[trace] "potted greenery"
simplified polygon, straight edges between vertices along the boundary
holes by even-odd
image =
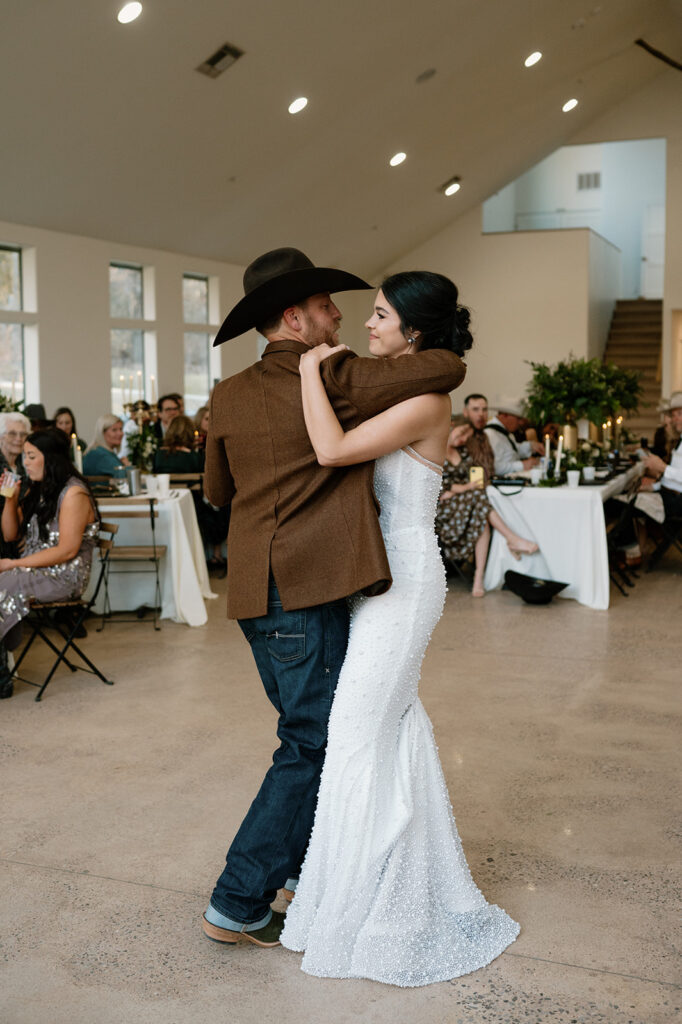
[[[533,372],[526,401],[527,416],[539,424],[554,422],[563,424],[564,447],[573,451],[577,446],[577,420],[585,419],[594,424],[601,424],[605,418],[615,416],[619,411],[632,412],[637,408],[642,392],[638,374],[634,371],[621,369],[612,364],[603,364],[597,357],[589,360],[571,357],[554,365],[530,361]]]

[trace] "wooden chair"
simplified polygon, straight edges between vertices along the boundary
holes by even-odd
[[[183,487],[193,490],[198,490],[202,489],[203,483],[203,478],[204,474],[201,472],[195,472],[193,473],[174,473],[170,474],[170,484],[171,488]]]
[[[109,592],[109,579],[112,574],[134,575],[124,569],[112,570],[111,566],[116,564],[129,566],[135,563],[150,563],[151,569],[135,569],[134,574],[155,573],[155,599],[153,623],[155,630],[159,631],[158,619],[161,608],[161,594],[159,574],[160,561],[166,555],[167,547],[156,543],[156,522],[158,515],[157,498],[139,497],[136,504],[129,504],[114,511],[107,509],[107,517],[115,519],[149,519],[151,544],[143,545],[114,546],[108,557],[104,581],[104,601],[101,624],[97,631],[102,631],[107,620],[112,614]],[[145,612],[138,613],[135,618],[118,618],[119,622],[142,621]]]
[[[104,580],[113,544],[113,538],[118,530],[117,524],[101,522],[97,546],[99,551],[100,567],[96,585],[90,598],[87,602],[80,598],[69,600],[49,602],[31,601],[31,614],[26,621],[32,631],[14,667],[13,678],[39,688],[35,701],[40,701],[47,686],[62,662],[73,672],[80,670],[89,672],[108,685],[114,685],[83,652],[75,642],[76,634],[94,605]],[[19,669],[37,636],[55,653],[56,658],[42,684],[30,680],[18,675]],[[54,621],[50,614],[65,608],[73,609],[74,615],[71,625],[67,626]],[[45,632],[46,628],[55,630],[65,642],[60,648]],[[72,651],[85,664],[75,665],[65,656]]]

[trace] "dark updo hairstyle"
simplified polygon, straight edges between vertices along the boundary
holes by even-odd
[[[67,481],[72,477],[81,481],[95,508],[96,504],[87,482],[71,462],[69,438],[59,428],[53,427],[34,431],[27,437],[26,442],[37,448],[44,456],[43,480],[32,482],[22,505],[24,531],[31,517],[36,514],[39,527],[39,534],[42,541],[49,541],[49,523],[56,515],[58,498]]]
[[[385,279],[381,287],[385,297],[400,317],[402,333],[407,337],[409,330],[419,331],[421,335],[418,346],[419,351],[437,348],[448,349],[461,356],[473,346],[473,338],[469,330],[470,314],[467,308],[458,304],[458,289],[450,279],[441,274],[427,271],[408,271],[394,274]]]

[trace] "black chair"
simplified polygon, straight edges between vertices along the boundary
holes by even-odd
[[[651,572],[661,560],[670,547],[674,547],[682,554],[682,516],[667,516],[660,526],[661,536],[649,558],[646,572]]]
[[[31,610],[26,622],[32,631],[14,667],[12,678],[39,688],[34,701],[39,701],[62,661],[73,673],[79,669],[95,675],[107,685],[114,685],[83,652],[75,642],[75,637],[94,605],[102,585],[113,545],[113,538],[118,529],[116,524],[100,522],[98,544],[100,567],[97,582],[90,598],[86,602],[82,598],[49,602],[31,601]],[[36,638],[40,638],[54,653],[56,658],[42,684],[18,675],[18,671]],[[69,608],[73,613],[70,626],[54,621],[54,613]],[[55,643],[46,633],[48,629],[53,630],[60,636],[63,644]],[[72,651],[84,664],[75,665],[65,656]]]
[[[112,574],[122,573],[133,574],[124,569],[111,570],[112,564],[131,566],[135,563],[149,563],[151,567],[146,569],[140,568],[134,569],[134,574],[154,573],[155,577],[155,598],[153,622],[154,630],[160,630],[158,623],[158,614],[161,609],[161,594],[159,572],[160,561],[166,555],[167,547],[156,543],[156,521],[159,515],[156,498],[135,497],[123,500],[121,509],[107,509],[107,516],[114,519],[149,519],[151,545],[138,545],[116,546],[109,553],[104,578],[104,600],[101,624],[96,631],[102,631],[107,620],[111,618],[112,612],[109,594],[109,579]],[[117,618],[119,622],[143,621],[145,610],[140,608],[134,618]]]

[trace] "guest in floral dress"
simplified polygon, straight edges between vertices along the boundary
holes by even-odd
[[[20,485],[16,484],[6,498],[1,518],[2,536],[10,542],[25,536],[24,552],[17,558],[0,558],[0,698],[11,697],[13,690],[6,652],[15,648],[21,639],[21,621],[29,613],[31,600],[55,601],[79,598],[87,585],[99,526],[95,503],[87,484],[71,463],[68,439],[60,430],[53,428],[32,432],[24,444],[24,465],[31,485],[23,503],[19,504]],[[8,483],[8,475],[2,474],[0,487]]]
[[[475,462],[465,446],[473,434],[473,428],[464,416],[455,416],[450,434],[443,471],[443,487],[436,516],[436,530],[445,559],[450,562],[474,560],[473,596],[481,598],[484,594],[483,580],[492,527],[496,528],[505,538],[512,554],[519,560],[523,554],[532,554],[538,550],[538,545],[519,536],[510,529],[491,505],[485,492],[485,478],[480,482],[470,482],[470,469]]]

